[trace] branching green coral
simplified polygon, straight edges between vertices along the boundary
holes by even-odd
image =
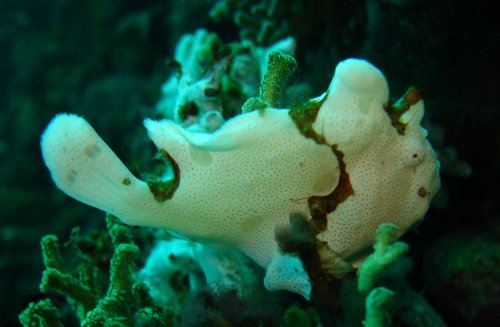
[[[113,325],[117,323],[125,325],[133,325],[133,318],[129,307],[131,304],[127,297],[130,292],[129,288],[133,283],[133,277],[131,271],[134,261],[139,253],[139,249],[134,244],[120,244],[116,249],[111,261],[110,274],[110,285],[106,296],[99,301],[94,309],[89,312],[82,326],[96,326],[101,325],[101,322],[105,322],[105,325]]]
[[[240,35],[242,39],[250,40],[258,45],[268,45],[286,36],[290,28],[289,21],[285,18],[287,13],[291,7],[297,8],[299,6],[287,3],[286,4],[276,0],[253,1],[243,0],[223,0],[216,3],[210,12],[210,17],[217,22],[227,18],[232,18],[235,24],[239,27]]]
[[[108,230],[108,233],[111,239],[111,241],[114,247],[117,247],[122,244],[133,244],[133,238],[130,227],[127,226],[119,222],[117,218],[113,216],[108,214],[106,218],[106,226]]]
[[[82,326],[168,326],[172,324],[172,315],[168,309],[160,309],[154,305],[145,285],[135,279],[136,268],[134,263],[140,252],[138,247],[134,244],[130,228],[120,223],[116,217],[108,215],[106,221],[109,235],[103,232],[91,234],[87,236],[80,236],[76,228],[72,234],[71,243],[81,252],[82,262],[76,271],[64,271],[63,264],[57,237],[53,235],[47,235],[42,240],[42,251],[46,269],[43,274],[40,288],[42,292],[55,291],[65,296],[74,308]],[[21,323],[25,326],[58,326],[57,309],[48,300],[31,304],[20,316]],[[104,268],[109,265],[109,271]]]
[[[291,56],[282,54],[278,51],[272,51],[267,58],[267,65],[265,74],[262,83],[260,93],[261,99],[272,107],[279,107],[279,102],[283,88],[286,82],[291,76],[297,68],[297,61]]]
[[[58,270],[62,270],[62,255],[61,257],[57,236],[53,235],[47,235],[42,238],[41,243],[43,259],[44,265],[45,263],[46,268],[53,268]]]
[[[147,325],[163,325],[167,323],[162,315],[160,310],[152,305],[151,300],[146,294],[144,284],[135,281],[134,271],[135,272],[134,262],[139,254],[139,249],[136,245],[123,243],[118,245],[111,260],[110,275],[110,285],[106,296],[100,300],[95,308],[89,312],[82,325],[90,327],[93,326],[136,326],[138,316],[143,323],[147,320]]]
[[[395,242],[396,238],[396,226],[392,224],[381,224],[377,229],[375,238],[374,251],[365,261],[360,267],[358,271],[358,291],[363,295],[367,295],[375,284],[377,279],[380,275],[383,272],[399,258],[407,252],[409,248],[408,245],[402,242]]]
[[[59,314],[56,307],[52,303],[50,299],[46,299],[35,303],[30,303],[27,309],[26,309],[19,315],[19,319],[22,325],[26,327],[64,327],[60,320]]]
[[[310,318],[306,311],[302,309],[295,305],[291,305],[285,312],[283,319],[283,327],[310,327],[314,325]]]
[[[392,306],[394,293],[386,288],[382,287],[379,287],[372,290],[368,296],[366,300],[366,314],[365,319],[363,322],[363,327],[382,327],[391,325],[390,309]]]
[[[292,56],[282,54],[278,51],[272,51],[269,55],[267,59],[266,71],[262,80],[259,97],[254,97],[247,100],[242,107],[242,112],[249,112],[255,110],[261,111],[267,107],[271,107],[275,108],[279,107],[279,102],[285,84],[296,69],[297,63]]]
[[[268,105],[259,97],[251,97],[243,104],[242,109],[242,113],[246,113],[257,110],[260,112],[264,112],[263,111]]]
[[[62,272],[62,261],[57,237],[54,235],[48,235],[43,237],[41,242],[44,261],[46,265],[46,269],[43,273],[40,285],[40,290],[44,293],[54,291],[65,296],[72,305],[78,316],[82,319],[86,314],[96,304],[95,293],[92,289],[78,278],[71,274]]]

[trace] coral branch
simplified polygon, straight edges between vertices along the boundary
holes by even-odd
[[[375,284],[379,275],[383,272],[399,258],[407,252],[409,248],[408,245],[402,242],[395,242],[397,237],[396,230],[396,226],[392,224],[381,224],[378,228],[376,234],[374,248],[374,253],[372,253],[360,267],[358,271],[358,291],[363,295],[367,295]]]
[[[19,320],[24,327],[38,326],[43,327],[64,327],[60,320],[59,314],[56,307],[52,303],[50,299],[46,299],[35,303],[30,303],[28,307],[19,315]]]
[[[372,290],[368,296],[366,303],[366,314],[365,319],[363,322],[363,327],[382,327],[391,325],[390,309],[392,306],[394,293],[391,291],[383,287],[379,287]]]

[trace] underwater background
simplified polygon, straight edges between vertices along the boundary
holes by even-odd
[[[400,239],[409,245],[410,252],[388,272],[383,282],[401,294],[391,313],[393,326],[499,326],[500,321],[500,115],[498,82],[500,75],[500,20],[493,1],[367,0],[260,1],[150,0],[108,1],[44,0],[0,0],[0,326],[19,326],[18,315],[32,303],[49,298],[53,306],[34,310],[39,315],[53,317],[48,326],[58,326],[56,314],[64,325],[78,325],[90,305],[53,291],[41,292],[39,286],[50,255],[59,242],[66,272],[70,274],[89,267],[103,274],[97,279],[102,290],[91,296],[105,295],[114,248],[121,244],[136,244],[140,250],[128,266],[142,269],[157,238],[170,238],[145,228],[126,228],[100,211],[78,203],[56,188],[43,162],[39,142],[42,131],[57,112],[71,112],[85,117],[136,176],[156,170],[154,147],[147,137],[142,124],[144,118],[162,118],[162,86],[179,68],[174,58],[175,47],[183,35],[202,29],[215,34],[225,45],[250,39],[252,46],[266,48],[289,36],[295,38],[298,69],[289,80],[285,105],[319,95],[327,88],[337,62],[350,57],[363,58],[377,66],[385,74],[391,89],[391,98],[395,100],[411,85],[422,91],[426,109],[424,124],[441,163],[441,188],[423,222]],[[135,312],[124,314],[129,320],[122,324],[166,326],[173,324],[181,317],[184,325],[243,326],[315,326],[321,321],[321,308],[315,308],[300,297],[281,293],[272,295],[249,291],[246,298],[235,298],[232,294],[190,293],[186,275],[181,268],[175,276],[178,301],[174,308],[162,307],[148,297],[148,289],[134,289],[134,302],[127,309],[148,308],[139,317]],[[364,302],[344,294],[326,325],[362,325]],[[228,88],[229,119],[246,100],[241,93]],[[40,245],[41,238],[50,233],[58,238],[45,238],[45,264]],[[408,308],[422,307],[420,314]],[[129,278],[132,284],[135,272],[131,270]],[[256,276],[263,273],[254,267]]]

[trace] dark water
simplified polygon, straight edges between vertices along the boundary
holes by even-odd
[[[55,113],[69,112],[84,116],[90,122],[134,174],[153,171],[152,157],[155,151],[144,133],[142,121],[145,117],[160,118],[155,108],[161,97],[161,84],[177,71],[172,61],[175,47],[181,36],[201,28],[217,33],[223,43],[240,42],[243,37],[264,48],[288,35],[297,40],[295,56],[299,68],[289,81],[292,102],[303,95],[300,87],[306,85],[306,96],[317,96],[326,89],[335,66],[340,60],[351,57],[364,58],[376,65],[387,77],[393,99],[397,99],[411,85],[421,90],[426,104],[425,126],[442,163],[442,186],[422,224],[402,238],[409,244],[413,267],[408,276],[409,285],[450,326],[491,326],[499,324],[500,246],[499,204],[500,158],[500,114],[498,96],[500,29],[497,13],[488,1],[420,1],[414,0],[292,1],[271,5],[272,1],[262,1],[261,10],[257,1],[205,1],[201,0],[143,1],[92,1],[58,0],[54,1],[0,0],[0,295],[0,324],[7,326],[18,324],[17,315],[32,302],[51,297],[65,324],[77,324],[78,320],[64,297],[54,292],[43,294],[38,288],[44,268],[39,241],[45,234],[56,234],[62,244],[68,241],[73,227],[80,226],[80,234],[85,235],[93,230],[105,231],[104,213],[81,204],[66,196],[55,187],[41,157],[38,138]],[[204,300],[215,305],[205,319],[215,325],[236,324],[234,316],[248,317],[246,323],[272,325],[280,322],[287,308],[295,303],[305,309],[312,305],[285,293],[270,304],[258,297],[243,299],[253,311],[249,313],[239,306],[225,311],[218,305],[235,300],[229,296]],[[135,241],[142,250],[137,265],[142,266],[153,243],[151,234],[134,229]],[[429,326],[430,322],[418,324],[419,318],[404,320],[404,308],[392,318],[402,326]],[[62,247],[68,270],[79,266],[70,245]],[[330,317],[338,323],[352,317],[340,303]],[[200,302],[192,301],[183,310],[199,314]],[[268,312],[271,305],[277,306],[274,315]]]

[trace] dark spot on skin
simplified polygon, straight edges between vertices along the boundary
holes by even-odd
[[[72,169],[66,173],[66,174],[65,178],[67,182],[71,184],[75,181],[77,174],[76,170]]]
[[[175,257],[173,254],[169,254],[168,258],[170,258],[168,259],[172,261],[176,258]]]
[[[122,184],[125,185],[129,185],[131,184],[131,180],[129,178],[125,178],[122,180]]]
[[[240,224],[240,228],[242,231],[247,233],[252,232],[259,228],[264,220],[264,217],[260,216],[255,216],[246,219],[241,223]]]
[[[420,187],[418,191],[418,195],[423,198],[427,196],[429,194],[425,187]]]
[[[101,151],[100,147],[98,145],[94,144],[90,144],[86,146],[85,145],[84,151],[83,149],[85,155],[90,158],[93,159],[97,158],[100,155]]]
[[[417,152],[416,154],[415,152],[412,156],[413,158],[417,158],[418,156]]]

